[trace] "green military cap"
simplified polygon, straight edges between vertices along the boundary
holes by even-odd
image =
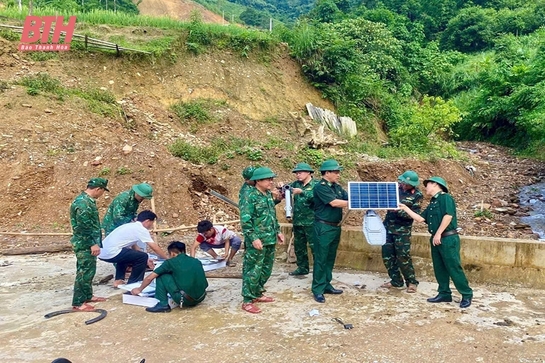
[[[93,178],[91,179],[90,179],[87,185],[87,188],[102,188],[107,191],[109,192],[109,189],[107,188],[108,180],[103,178]]]
[[[402,183],[410,185],[414,187],[418,186],[419,182],[419,178],[417,173],[411,170],[408,170],[398,177],[398,181]]]
[[[153,190],[152,186],[146,183],[140,183],[142,184],[137,184],[132,186],[132,190],[137,194],[143,198],[147,199],[151,199],[153,196],[152,197]]]
[[[292,171],[293,173],[301,171],[305,171],[308,172],[313,173],[314,171],[310,165],[306,163],[302,162],[297,164],[296,164],[295,168]]]
[[[330,159],[323,162],[320,168],[320,171],[339,171],[343,170],[343,169],[337,161],[333,159]]]
[[[259,180],[276,177],[276,175],[270,168],[266,167],[262,167],[255,169],[255,170],[250,180],[254,181]]]
[[[430,178],[423,181],[424,186],[426,186],[428,182],[434,182],[438,184],[445,193],[448,193],[448,185],[446,181],[442,178],[437,176],[434,176]]]
[[[253,166],[248,166],[242,171],[242,175],[245,180],[249,180],[252,178],[253,172],[257,169]]]

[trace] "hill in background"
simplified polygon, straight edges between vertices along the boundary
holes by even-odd
[[[192,12],[197,12],[201,14],[203,23],[225,24],[229,23],[223,19],[222,16],[215,13],[207,9],[202,5],[190,0],[144,0],[142,1],[135,1],[139,10],[141,15],[154,16],[163,16],[183,21],[187,21],[190,19]]]

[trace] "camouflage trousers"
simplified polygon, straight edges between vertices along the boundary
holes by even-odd
[[[415,278],[415,273],[410,254],[410,235],[404,234],[393,234],[387,233],[386,243],[382,247],[382,258],[393,286],[400,287],[410,284],[418,285],[418,282]]]
[[[92,281],[96,273],[96,263],[97,257],[92,256],[90,249],[82,251],[75,251],[77,261],[76,266],[76,276],[74,286],[74,291],[73,295],[72,306],[80,306],[87,301],[89,301],[93,296]]]
[[[311,225],[309,226],[293,226],[294,240],[294,250],[296,257],[296,261],[298,269],[305,272],[309,272],[309,264],[308,251],[307,244],[313,254],[314,243],[313,245],[314,227],[315,226]]]
[[[262,295],[264,290],[264,286],[271,275],[274,261],[275,251],[275,245],[271,245],[263,246],[262,250],[255,249],[251,243],[245,247],[246,249],[243,260],[242,275],[242,294],[244,303],[248,303]]]

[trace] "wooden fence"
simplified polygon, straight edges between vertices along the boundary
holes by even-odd
[[[122,51],[128,51],[141,53],[148,54],[152,54],[146,51],[124,47],[121,46],[115,43],[109,42],[94,38],[92,38],[87,35],[73,34],[72,41],[77,41],[85,44],[85,49],[89,49],[89,47],[100,48],[98,49],[115,50],[118,57]],[[0,28],[4,28],[9,29],[15,32],[22,33],[24,27],[0,24]],[[50,34],[53,34],[53,30],[50,30]],[[65,32],[61,32],[61,35],[65,35]]]

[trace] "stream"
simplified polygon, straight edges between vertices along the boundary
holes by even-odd
[[[520,218],[522,222],[529,224],[534,232],[539,234],[540,241],[545,241],[545,183],[540,183],[523,187],[519,196],[521,206],[526,206],[533,209],[529,212],[530,216]]]

